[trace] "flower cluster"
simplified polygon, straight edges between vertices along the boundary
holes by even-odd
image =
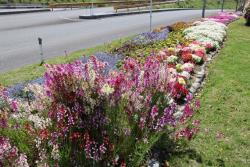
[[[226,31],[227,27],[224,24],[213,21],[198,21],[193,24],[195,25],[191,27],[184,30],[185,37],[188,39],[192,39],[200,42],[205,44],[209,44],[213,46],[215,48],[220,48],[220,46],[226,36]]]
[[[24,154],[19,154],[18,149],[17,147],[11,145],[10,140],[7,138],[0,136],[0,166],[6,166],[23,167],[29,167],[27,160],[27,156]]]
[[[213,16],[208,16],[210,17],[203,19],[206,20],[215,21],[220,23],[227,24],[228,24],[233,21],[239,18],[239,16],[234,13],[228,12],[219,12],[218,14]]]
[[[45,74],[45,92],[49,98],[47,106],[48,112],[48,116],[51,120],[50,129],[41,125],[46,124],[38,120],[34,127],[37,129],[41,129],[39,135],[40,146],[46,143],[50,143],[51,156],[55,159],[66,158],[59,156],[58,152],[62,151],[66,147],[71,147],[70,160],[79,165],[77,161],[77,155],[84,154],[86,159],[105,164],[111,163],[111,159],[114,158],[114,153],[120,157],[116,162],[118,165],[126,163],[134,164],[130,157],[135,153],[135,148],[125,149],[120,149],[127,145],[133,145],[150,140],[154,136],[164,130],[176,127],[178,123],[176,117],[174,116],[177,111],[176,99],[184,98],[189,94],[185,86],[185,78],[189,76],[183,72],[183,76],[177,76],[165,62],[160,60],[155,56],[148,56],[144,65],[134,59],[130,58],[125,59],[123,65],[120,70],[111,71],[107,74],[103,73],[107,63],[99,61],[96,57],[92,56],[86,63],[79,61],[70,64],[54,65],[47,65],[47,71]],[[187,71],[193,68],[192,65],[186,64],[184,66]],[[32,121],[37,120],[37,115],[28,118]]]
[[[156,31],[141,33],[143,34],[138,35],[131,40],[130,42],[131,42],[135,45],[143,45],[150,44],[154,42],[163,40],[167,38],[168,36],[169,30],[168,28],[164,28],[157,32]]]
[[[178,22],[173,24],[169,26],[168,26],[171,32],[172,31],[180,31],[186,28],[190,27],[190,24],[185,22]]]

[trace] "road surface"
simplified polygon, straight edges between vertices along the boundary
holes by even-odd
[[[51,58],[65,54],[65,50],[68,53],[78,50],[91,47],[112,41],[112,40],[131,35],[147,31],[149,30],[149,14],[144,14],[125,16],[107,18],[95,20],[82,20],[78,19],[79,15],[88,13],[89,9],[80,9],[76,10],[58,11],[51,12],[35,13],[12,15],[6,15],[0,16],[0,73],[18,68],[27,65],[39,62],[39,48],[37,40],[39,36],[43,39],[44,47],[43,46],[45,59]],[[184,11],[173,11],[158,13],[153,13],[153,27],[161,25],[168,25],[177,21],[186,21],[201,17],[201,10],[186,10]],[[107,12],[113,9],[110,8],[98,8],[93,12]],[[216,10],[207,11],[207,15],[213,14],[217,12]]]

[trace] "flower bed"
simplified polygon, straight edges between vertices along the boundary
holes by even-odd
[[[52,65],[46,65],[47,70],[44,76],[44,84],[31,84],[22,91],[28,96],[25,100],[10,98],[5,88],[1,88],[0,101],[1,134],[9,134],[21,131],[28,135],[33,144],[32,155],[27,154],[28,162],[33,165],[86,166],[139,166],[144,163],[145,156],[162,135],[167,133],[173,142],[183,138],[190,140],[199,130],[199,120],[193,120],[193,115],[199,106],[199,102],[192,102],[192,97],[196,90],[200,87],[205,75],[205,65],[212,57],[212,52],[220,48],[226,36],[226,26],[219,21],[212,18],[195,22],[191,25],[181,24],[176,24],[172,36],[179,38],[172,39],[162,39],[158,36],[165,36],[168,30],[164,29],[154,33],[150,38],[155,43],[154,38],[160,39],[163,44],[150,54],[144,55],[143,61],[137,58],[126,57],[118,69],[113,68],[121,57],[117,56],[113,59],[99,53],[99,58],[108,61],[110,65],[92,56],[88,59],[82,59],[70,64]],[[8,135],[1,137],[0,161],[3,165],[8,165],[10,160],[2,155],[6,152],[5,148],[18,142],[9,140]],[[20,154],[16,149],[15,160],[21,159],[24,167],[28,165],[26,160],[25,149],[21,149]],[[234,15],[222,13],[228,20],[225,24],[237,19]],[[145,43],[139,41],[138,46],[144,46],[148,44],[148,38]],[[21,166],[19,161],[11,161],[15,166]],[[32,98],[28,95],[32,92]]]

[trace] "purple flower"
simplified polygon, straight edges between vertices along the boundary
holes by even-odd
[[[196,100],[195,105],[196,108],[200,108],[200,101],[198,100]]]
[[[0,127],[3,128],[7,128],[8,126],[8,124],[7,119],[3,118],[0,118]]]

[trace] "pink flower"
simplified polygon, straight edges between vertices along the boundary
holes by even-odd
[[[11,107],[13,110],[13,111],[17,112],[18,110],[17,102],[13,100],[12,102],[11,100]]]
[[[216,138],[219,140],[221,140],[225,137],[223,133],[221,132],[217,132],[216,134]]]
[[[151,110],[151,114],[150,114],[153,121],[155,118],[158,114],[158,107],[155,105],[154,105]]]
[[[195,106],[196,108],[200,108],[200,101],[198,100],[195,101]]]

